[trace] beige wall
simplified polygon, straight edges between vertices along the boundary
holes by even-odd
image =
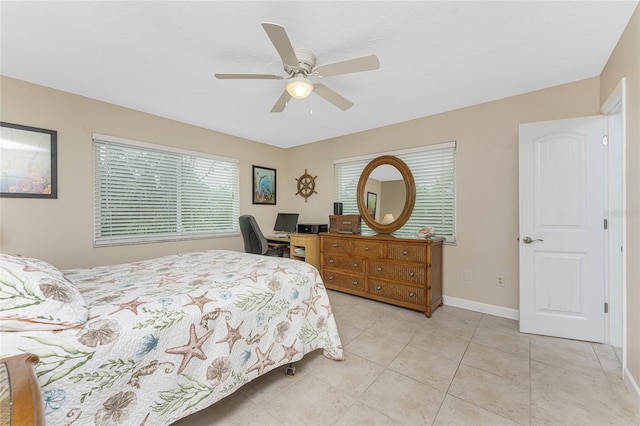
[[[92,132],[165,145],[174,145],[186,149],[240,159],[241,212],[255,215],[261,227],[272,228],[277,210],[285,209],[295,190],[295,180],[288,174],[284,150],[98,101],[8,78],[1,77],[1,121],[55,130],[58,132],[58,199],[30,199],[0,198],[0,250],[4,253],[12,253],[44,259],[61,268],[83,267],[124,262],[185,251],[218,248],[243,250],[242,239],[238,237],[99,248],[93,248],[92,224]],[[277,168],[277,206],[251,205],[252,164]]]
[[[622,78],[626,77],[626,174],[626,269],[626,278],[627,368],[634,378],[636,384],[640,385],[640,264],[640,194],[640,7],[637,7],[627,27],[599,78],[601,82],[600,96],[601,102],[605,101]]]
[[[392,214],[394,218],[398,218],[403,210],[406,199],[406,188],[403,180],[397,180],[395,181],[385,181],[381,183],[381,186],[379,200],[379,209],[380,213],[378,218],[381,221],[387,213]]]
[[[318,195],[310,198],[306,204],[298,199],[294,200],[295,209],[311,221],[325,222],[332,211],[333,195],[333,160],[360,155],[407,148],[453,140],[457,140],[457,245],[445,246],[444,261],[444,295],[509,308],[518,309],[518,127],[519,123],[598,114],[600,105],[598,78],[578,82],[369,131],[290,149],[291,164],[296,164],[301,173],[306,167],[311,175],[318,175],[317,186]],[[495,285],[497,273],[505,275],[506,285],[500,288]],[[463,271],[470,272],[472,281],[463,281]]]

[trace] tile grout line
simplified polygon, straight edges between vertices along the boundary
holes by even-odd
[[[432,425],[435,423],[440,413],[441,408],[444,403],[445,399],[450,395],[453,397],[459,398],[449,393],[449,391],[457,374],[465,356],[468,350],[470,344],[475,334],[484,315],[485,314],[481,314],[474,328],[474,330],[466,345],[465,349],[461,357],[457,367],[445,392],[443,393],[445,394],[443,399],[439,406],[433,421]]]
[[[482,410],[503,418],[509,421],[521,424],[521,423],[503,415],[503,414],[490,410],[473,402],[464,399],[448,392],[453,382],[453,378],[452,380],[446,394],[458,399],[464,402],[472,405]],[[480,318],[468,343],[462,358],[458,366],[458,368],[462,365],[462,362],[470,344],[471,344],[476,332],[480,326],[483,317],[489,314],[482,314]],[[500,375],[488,370],[483,369],[478,367],[473,367],[469,366],[469,367],[480,370],[492,375],[500,376]],[[531,417],[531,392],[530,390],[529,417]],[[498,348],[491,348],[503,352],[509,353],[511,352]],[[481,346],[487,346],[482,343],[476,342],[473,344]],[[529,338],[529,354],[530,352],[531,341]],[[529,371],[531,366],[530,359],[530,354],[529,357]],[[454,379],[458,370],[457,368],[454,375]],[[529,374],[529,381],[531,381],[531,374]],[[528,423],[531,425],[531,422]]]
[[[358,403],[362,403],[371,409],[393,420],[391,417],[379,411],[374,407],[372,407],[361,399],[381,375],[387,370],[392,371],[388,367],[410,343],[419,331],[417,329],[412,337],[394,357],[387,365],[382,365],[356,354],[351,355],[357,356],[382,367],[384,369],[371,382],[364,390],[361,394],[354,398],[354,401],[336,421],[334,425],[340,422],[347,414],[352,407]],[[373,327],[378,321],[374,321],[366,328],[361,331],[346,344],[343,344],[343,351],[347,351],[344,347],[355,340]],[[324,382],[320,377],[318,379]]]

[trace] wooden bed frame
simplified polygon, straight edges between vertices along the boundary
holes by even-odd
[[[34,366],[39,360],[38,356],[31,354],[20,354],[0,359],[0,425],[44,425],[43,403],[39,386],[37,382],[34,370]]]

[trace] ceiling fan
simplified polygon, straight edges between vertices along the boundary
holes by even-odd
[[[316,58],[311,50],[304,48],[293,48],[287,33],[282,25],[271,23],[262,23],[263,27],[282,59],[287,81],[283,92],[272,108],[270,112],[283,112],[290,98],[302,99],[314,92],[342,110],[346,110],[352,107],[353,103],[328,87],[321,83],[311,81],[310,77],[319,78],[378,69],[379,61],[376,55],[370,55],[341,61],[323,65],[316,66]],[[286,77],[273,74],[233,74],[215,73],[217,79],[273,79],[280,80]]]

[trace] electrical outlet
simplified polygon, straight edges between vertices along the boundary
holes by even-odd
[[[498,274],[496,280],[496,286],[503,287],[505,286],[505,279],[504,275]]]

